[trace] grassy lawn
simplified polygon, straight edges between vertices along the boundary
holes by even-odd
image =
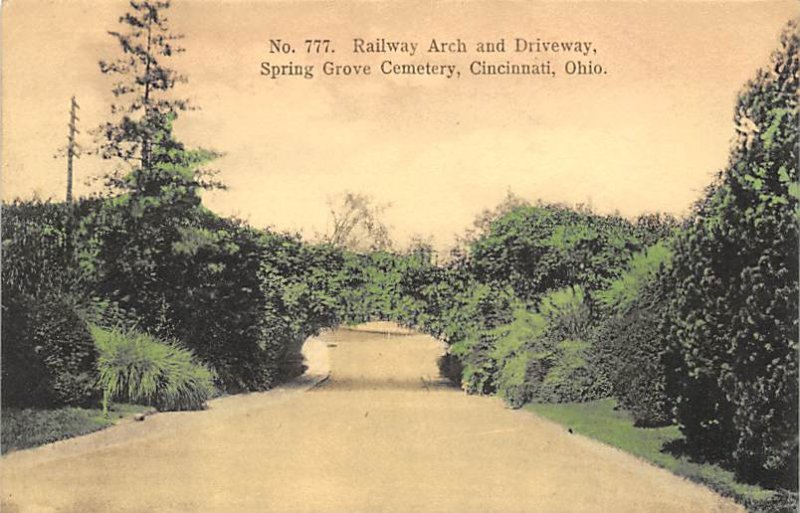
[[[112,425],[121,419],[150,409],[150,407],[135,405],[115,404],[107,419],[103,417],[102,409],[62,408],[51,410],[27,409],[3,409],[0,415],[0,452],[5,453],[37,446],[90,433]]]
[[[533,404],[525,407],[541,416],[571,428],[574,432],[579,433],[630,453],[688,479],[705,484],[719,493],[732,498],[745,506],[751,511],[793,511],[793,509],[784,509],[788,498],[773,491],[756,486],[744,484],[736,481],[733,473],[714,465],[694,462],[685,457],[673,455],[662,451],[664,444],[682,438],[676,426],[657,428],[637,428],[624,410],[615,410],[615,402],[610,399],[585,403],[551,404]]]

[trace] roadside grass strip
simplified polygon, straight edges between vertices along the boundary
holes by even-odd
[[[127,417],[153,409],[147,406],[124,404],[115,404],[109,413],[108,418],[104,417],[102,409],[88,409],[72,407],[53,409],[3,409],[0,415],[0,447],[3,454],[13,451],[30,448],[91,433],[108,427]]]
[[[670,448],[679,447],[682,436],[677,426],[650,428],[635,427],[633,421],[627,412],[616,408],[616,403],[612,398],[584,403],[541,404],[530,404],[525,408],[538,415],[565,426],[575,433],[584,435],[627,452],[685,478],[705,485],[724,496],[732,498],[754,512],[769,511],[780,511],[796,500],[784,493],[738,482],[733,473],[714,464],[694,461]]]

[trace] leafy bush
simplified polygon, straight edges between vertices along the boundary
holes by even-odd
[[[130,193],[107,200],[96,213],[83,222],[88,237],[81,255],[83,266],[95,269],[94,295],[137,317],[136,328],[157,338],[178,340],[215,372],[219,387],[230,393],[267,389],[301,370],[299,348],[307,337],[336,322],[336,299],[330,292],[329,271],[337,269],[339,253],[322,248],[309,248],[298,237],[254,229],[237,220],[217,217],[189,199],[174,202],[168,197]]]
[[[604,314],[614,316],[635,309],[636,303],[660,272],[670,265],[672,252],[666,240],[659,242],[632,256],[623,273],[606,288],[595,293],[598,303],[605,309]]]
[[[213,375],[207,368],[196,363],[191,352],[174,344],[163,343],[143,333],[110,331],[92,325],[91,331],[100,353],[99,362],[99,380],[104,392],[104,410],[111,399],[120,399],[136,403],[151,405],[162,411],[202,409],[206,401],[213,393]]]
[[[592,327],[592,318],[585,293],[581,287],[568,287],[563,289],[553,291],[544,297],[538,307],[538,313],[546,319],[547,327],[546,333],[539,344],[550,352],[545,374],[540,377],[541,383],[536,395],[538,400],[545,402],[581,402],[606,397],[610,391],[610,385],[606,377],[593,363],[591,356],[593,349],[591,333]]]
[[[512,321],[493,330],[496,342],[491,355],[497,363],[497,392],[513,407],[519,407],[530,401],[551,402],[585,401],[608,396],[610,386],[605,377],[591,362],[592,344],[590,340],[591,318],[583,290],[579,287],[569,287],[553,291],[544,296],[533,312],[522,306],[515,308]]]
[[[74,305],[64,297],[35,298],[12,292],[3,297],[2,362],[2,398],[4,406],[21,407],[49,407],[65,405],[87,405],[99,398],[99,390],[96,384],[96,366],[97,352],[86,324],[76,312]]]
[[[761,500],[749,500],[743,501],[745,504],[749,513],[796,513],[800,507],[800,498],[797,492],[785,490],[779,490],[767,499]]]
[[[590,363],[590,357],[592,345],[590,341],[565,339],[560,341],[556,344],[557,356],[554,364],[546,375],[537,394],[537,399],[542,402],[560,403],[565,402],[584,402],[610,396],[610,385],[604,375],[600,374]]]
[[[2,281],[4,294],[11,292],[37,297],[69,292],[78,295],[85,290],[85,277],[77,257],[79,242],[83,234],[80,219],[97,208],[97,201],[85,200],[75,204],[70,204],[43,202],[35,199],[28,201],[18,201],[2,204],[2,252],[3,256]]]
[[[25,202],[18,201],[3,205],[2,226],[2,397],[4,405],[21,407],[38,406],[81,405],[89,403],[97,397],[95,382],[95,368],[96,351],[85,323],[77,312],[80,308],[73,299],[85,292],[85,279],[74,255],[80,229],[75,217],[94,208],[94,202],[84,202],[74,205],[57,204],[34,200]]]
[[[441,376],[449,380],[453,385],[461,385],[463,377],[463,367],[459,359],[454,354],[446,353],[438,358],[437,365]]]
[[[451,354],[459,359],[462,369],[462,388],[469,393],[490,394],[496,392],[496,382],[497,362],[493,354],[497,335],[493,330],[498,326],[511,321],[511,304],[513,296],[506,290],[497,290],[485,285],[476,285],[457,298],[456,307],[448,311],[449,317],[445,324],[450,328],[454,328],[448,341],[451,345],[449,349]]]
[[[307,337],[337,322],[342,252],[332,247],[304,245],[299,237],[256,230],[235,219],[222,219],[201,207],[196,190],[182,182],[205,155],[179,151],[164,173],[160,188],[136,188],[123,195],[69,205],[37,202],[18,202],[3,205],[3,311],[4,371],[8,387],[3,397],[18,397],[23,407],[26,393],[37,397],[30,399],[38,404],[79,403],[79,399],[46,398],[43,394],[48,385],[35,347],[51,347],[36,341],[36,337],[63,338],[68,324],[81,329],[70,337],[89,340],[86,326],[77,321],[57,321],[52,315],[66,310],[45,305],[65,296],[80,298],[74,309],[88,314],[96,324],[107,327],[133,328],[161,339],[178,340],[216,373],[218,385],[228,392],[266,389],[302,371],[300,348]],[[15,393],[14,374],[19,375],[20,393]],[[75,374],[76,379],[86,382],[85,374]]]
[[[662,362],[665,341],[659,330],[660,317],[659,312],[651,308],[632,309],[620,316],[610,317],[598,330],[596,337],[597,354],[595,358],[611,382],[613,394],[618,400],[620,407],[630,412],[637,426],[648,427],[667,425],[671,422],[671,401],[665,390],[664,368]]]
[[[491,356],[495,341],[491,333],[480,331],[452,345],[449,351],[460,360],[462,369],[461,376],[461,386],[468,394],[493,394],[496,390],[497,361]]]
[[[662,281],[671,257],[671,252],[664,243],[659,243],[632,257],[628,270],[605,290],[597,292],[598,301],[603,308],[605,317],[595,334],[595,362],[609,379],[620,406],[631,413],[638,426],[655,426],[664,425],[672,421],[671,410],[672,402],[666,393],[664,370],[662,359],[666,344],[660,325],[667,305],[665,294],[668,285]]]
[[[511,406],[517,408],[529,402],[533,399],[539,385],[552,364],[552,352],[541,346],[541,342],[547,331],[547,319],[540,314],[527,311],[523,306],[519,305],[514,309],[512,321],[495,329],[498,339],[493,351],[493,356],[499,363],[497,380],[498,384],[498,394]]]

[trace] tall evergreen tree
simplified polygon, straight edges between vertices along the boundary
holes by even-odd
[[[112,119],[102,124],[97,131],[100,139],[99,152],[104,159],[115,159],[128,165],[117,168],[106,177],[108,187],[152,196],[162,194],[165,185],[176,185],[195,194],[198,188],[208,188],[221,185],[210,180],[208,172],[201,172],[196,165],[191,173],[175,173],[174,166],[185,167],[186,163],[205,161],[216,156],[211,152],[204,151],[199,155],[188,155],[183,146],[173,137],[172,124],[179,113],[190,108],[189,100],[175,96],[173,89],[177,84],[187,82],[187,78],[170,67],[169,59],[185,50],[177,43],[185,36],[171,33],[166,13],[170,6],[170,0],[130,0],[130,11],[118,18],[123,30],[108,32],[118,43],[123,55],[110,61],[101,60],[99,64],[102,73],[119,77],[111,90],[116,99],[111,106]]]
[[[103,203],[95,215],[96,221],[87,220],[87,226],[93,226],[94,259],[98,262],[96,279],[98,296],[114,299],[125,309],[135,310],[140,318],[142,328],[161,337],[173,334],[175,295],[188,271],[178,249],[202,238],[202,220],[206,214],[200,206],[200,191],[217,186],[202,167],[217,155],[211,151],[188,149],[173,136],[173,123],[179,113],[189,108],[188,100],[178,99],[172,90],[177,83],[186,82],[185,77],[168,66],[169,58],[184,50],[175,43],[184,36],[170,33],[166,12],[170,5],[168,0],[131,0],[129,12],[118,18],[125,30],[109,32],[119,44],[122,54],[117,60],[99,62],[102,73],[119,77],[112,90],[116,100],[111,104],[112,119],[100,127],[101,142],[100,152],[103,157],[119,161],[123,165],[107,176],[107,186],[121,195]]]
[[[800,189],[798,185],[798,82],[800,78],[800,31],[793,21],[784,32],[779,50],[773,55],[771,66],[746,85],[738,101],[735,119],[738,135],[728,166],[700,204],[693,224],[676,240],[672,279],[674,287],[669,335],[670,346],[666,356],[668,385],[676,401],[676,412],[687,441],[699,454],[730,461],[745,479],[797,488],[798,428],[798,264]]]

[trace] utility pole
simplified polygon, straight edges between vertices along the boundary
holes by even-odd
[[[77,123],[78,119],[77,114],[78,105],[74,94],[71,99],[69,130],[67,150],[67,180],[66,203],[72,203],[73,199],[73,159],[80,156],[75,140],[76,134],[80,133],[77,127]]]

